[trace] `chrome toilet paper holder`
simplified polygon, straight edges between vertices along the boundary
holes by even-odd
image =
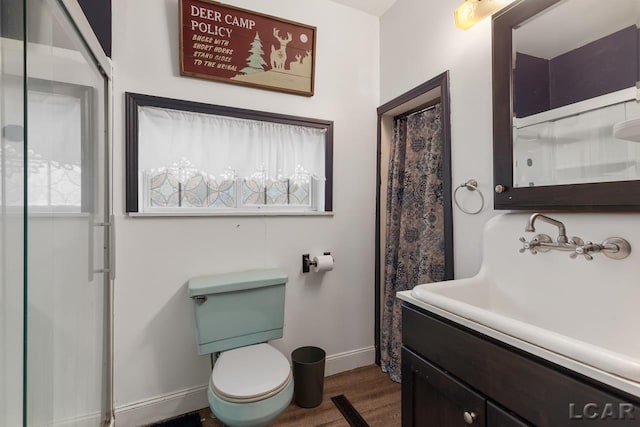
[[[311,272],[310,271],[311,266],[315,267],[317,263],[310,258],[310,254],[303,254],[302,257],[302,272],[305,273]],[[331,255],[331,253],[329,252],[324,252],[323,255]]]

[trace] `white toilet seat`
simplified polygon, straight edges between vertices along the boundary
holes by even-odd
[[[210,389],[220,398],[227,401],[237,403],[247,403],[266,399],[279,393],[287,387],[292,380],[291,366],[285,356],[273,347],[265,343],[235,349],[221,353],[214,366],[210,381]]]

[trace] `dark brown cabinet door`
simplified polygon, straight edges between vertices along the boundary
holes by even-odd
[[[523,421],[516,416],[502,409],[491,402],[487,402],[487,427],[527,427],[531,426],[531,425]]]
[[[482,426],[486,426],[485,398],[446,373],[423,359],[404,346],[402,352],[402,427]]]

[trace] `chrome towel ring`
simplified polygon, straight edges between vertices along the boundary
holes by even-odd
[[[454,190],[453,197],[455,203],[458,208],[463,212],[470,215],[475,215],[479,213],[483,210],[485,201],[484,198],[483,193],[479,190],[477,180],[471,179],[460,185]],[[463,208],[459,203],[457,199],[457,193],[460,188],[465,188],[470,191],[477,191],[477,193],[481,199],[481,204],[479,208],[475,211],[470,211]]]

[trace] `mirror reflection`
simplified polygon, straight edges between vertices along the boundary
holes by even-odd
[[[640,15],[640,0],[564,0],[527,21],[513,30],[513,95],[514,187],[522,187],[632,180],[640,180],[640,95],[636,84],[640,79],[640,33],[638,27]]]

